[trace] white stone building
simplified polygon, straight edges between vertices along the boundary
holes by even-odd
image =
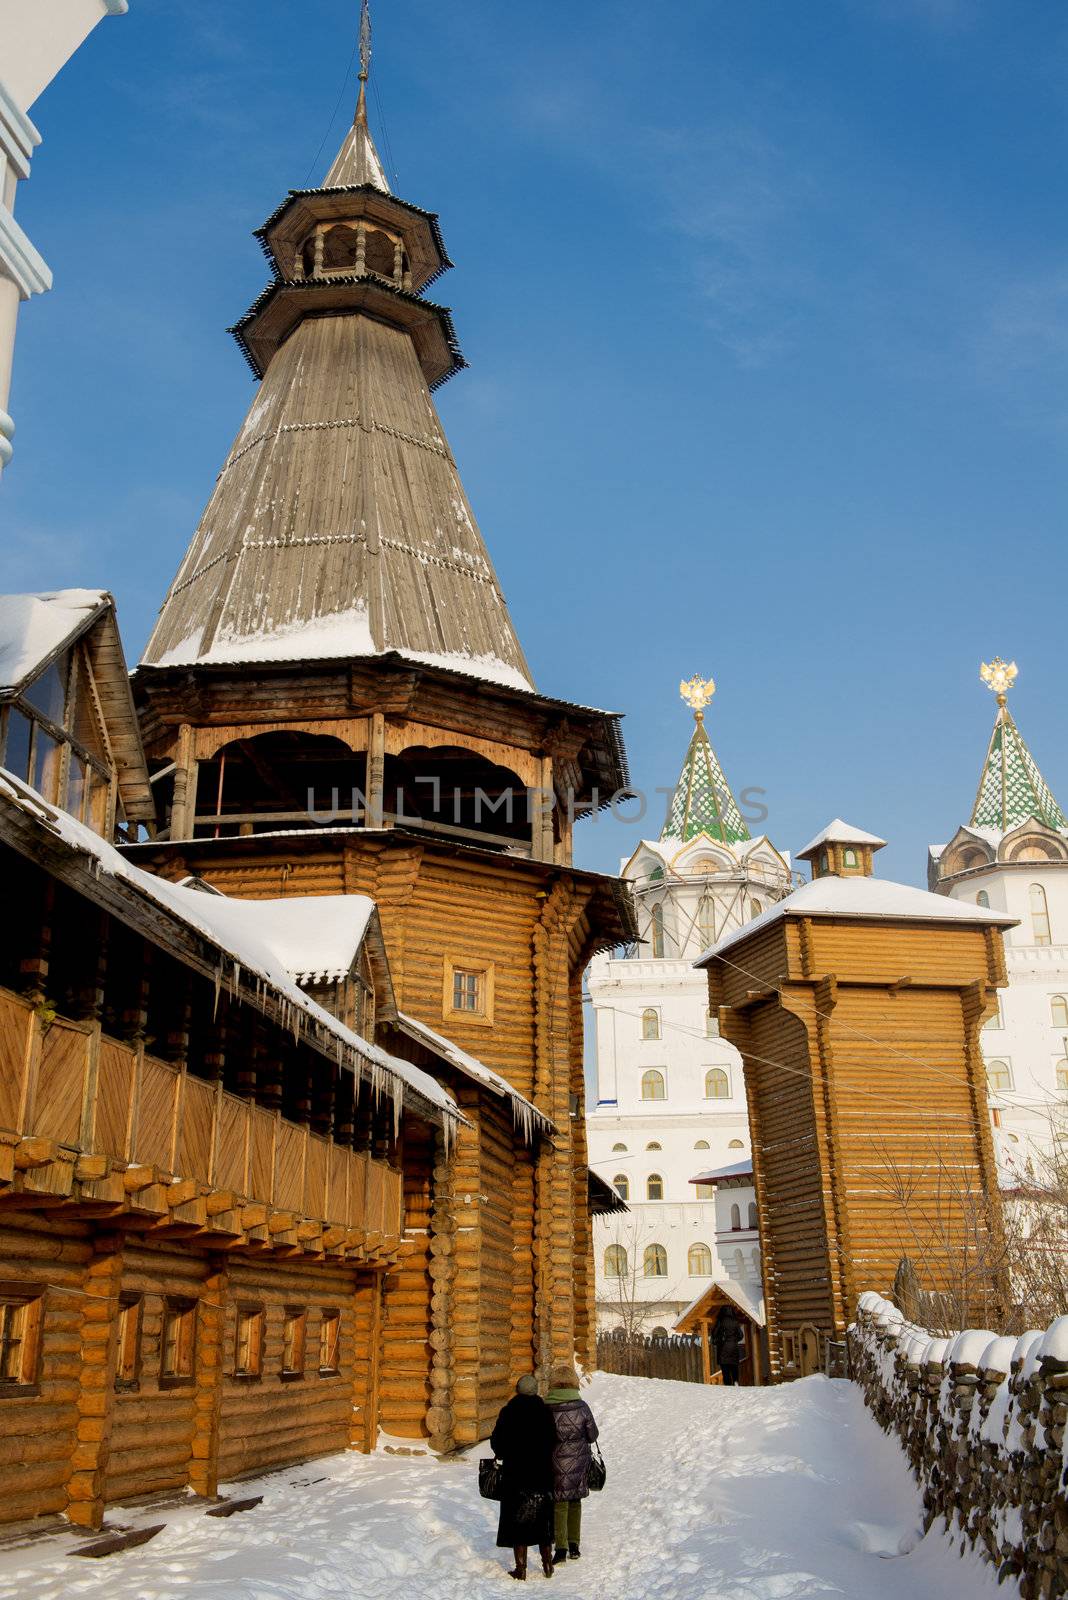
[[[1000,1014],[985,1025],[982,1036],[990,1105],[1000,1155],[1007,1170],[1024,1171],[1037,1150],[1048,1151],[1055,1136],[1068,1137],[1068,821],[1040,772],[1007,707],[1006,696],[1016,674],[1015,665],[996,661],[983,669],[983,678],[998,695],[998,710],[972,814],[947,845],[930,847],[928,868],[929,886],[938,892],[1012,914],[1019,922],[1005,934],[1009,986],[1000,993]]]
[[[104,15],[126,13],[129,0],[0,0],[0,473],[11,459],[14,424],[8,410],[16,323],[20,302],[51,287],[52,275],[44,260],[14,217],[16,186],[30,175],[30,156],[42,139],[27,112]]]
[[[597,1095],[587,1118],[590,1165],[628,1200],[629,1215],[599,1218],[594,1229],[599,1327],[625,1324],[643,1331],[670,1330],[677,1317],[712,1280],[730,1277],[760,1286],[759,1246],[752,1185],[737,1187],[737,1175],[748,1168],[750,1149],[741,1059],[708,1013],[706,978],[691,965],[701,951],[790,891],[790,864],[765,837],[751,838],[706,734],[701,709],[712,691],[698,683],[694,695],[696,726],[661,837],[642,842],[621,870],[635,900],[641,941],[626,957],[595,957],[587,975],[596,1039]],[[724,1169],[734,1181],[729,1189],[691,1182],[698,1173]]]

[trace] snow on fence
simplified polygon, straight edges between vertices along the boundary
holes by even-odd
[[[856,1323],[849,1330],[852,1373],[879,1425],[898,1434],[923,1492],[926,1529],[939,1517],[966,1544],[977,1549],[999,1568],[999,1578],[1017,1577],[1024,1600],[1052,1600],[1068,1594],[1068,1452],[1064,1441],[1068,1416],[1068,1315],[1055,1319],[1046,1330],[1032,1330],[1017,1338],[971,1329],[952,1337],[935,1336],[909,1322],[895,1305],[870,1291],[859,1298]]]
[[[623,1375],[697,1382],[703,1382],[701,1343],[699,1336],[627,1334],[622,1328],[597,1333],[597,1366],[602,1371]]]

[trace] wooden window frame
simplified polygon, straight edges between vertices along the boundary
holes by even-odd
[[[283,1382],[302,1381],[305,1377],[307,1351],[307,1306],[286,1305],[283,1314],[283,1330],[282,1361],[280,1376]],[[293,1351],[293,1365],[286,1365],[288,1340],[290,1328],[293,1324],[299,1325],[299,1345]]]
[[[640,1098],[643,1103],[661,1103],[667,1100],[667,1079],[666,1070],[658,1067],[650,1067],[643,1071],[640,1082]],[[659,1078],[663,1093],[646,1095],[644,1091],[647,1078],[651,1080],[653,1073]]]
[[[704,1084],[704,1098],[708,1100],[721,1101],[733,1098],[731,1080],[729,1070],[720,1066],[713,1066],[706,1069]],[[718,1094],[709,1092],[715,1074],[721,1075],[723,1082],[726,1086],[724,1092]]]
[[[40,1395],[40,1372],[44,1300],[44,1286],[17,1281],[0,1281],[0,1361],[2,1366],[8,1343],[8,1309],[21,1318],[18,1334],[18,1378],[0,1380],[0,1400],[23,1398]]]
[[[474,1026],[492,1026],[494,1019],[495,981],[494,963],[446,955],[444,959],[443,976],[442,1014],[444,1019],[457,1019]],[[454,989],[455,979],[458,974],[469,974],[481,979],[481,1005],[475,1009],[459,1008],[454,1003]]]
[[[233,1378],[242,1383],[262,1381],[263,1375],[266,1334],[266,1310],[263,1302],[238,1302],[236,1308],[234,1335]],[[248,1331],[248,1360],[246,1364],[242,1364],[246,1327]]]
[[[341,1308],[337,1307],[323,1307],[320,1312],[319,1341],[319,1358],[318,1373],[321,1378],[337,1377],[341,1375],[341,1343],[343,1328]],[[324,1355],[328,1353],[331,1347],[327,1344],[327,1329],[333,1326],[334,1331],[332,1343],[333,1361],[329,1363],[324,1363]]]
[[[197,1304],[196,1298],[165,1296],[161,1321],[158,1382],[160,1390],[193,1386],[196,1380]],[[175,1371],[165,1371],[169,1338],[169,1331],[172,1321],[178,1322],[175,1343]]]
[[[664,1200],[665,1189],[663,1176],[657,1172],[647,1175],[645,1200],[655,1202]],[[658,1187],[659,1193],[654,1195],[651,1191],[654,1184]]]
[[[668,1260],[666,1247],[655,1241],[646,1246],[643,1253],[643,1278],[668,1278]],[[659,1265],[660,1261],[663,1260],[663,1270],[649,1271],[650,1258]]]
[[[711,1248],[706,1244],[697,1240],[687,1250],[687,1276],[712,1276],[714,1263]],[[708,1265],[706,1269],[695,1270],[693,1263],[694,1251],[703,1251],[702,1261],[707,1259]]]
[[[611,1244],[605,1248],[603,1261],[604,1275],[605,1279],[617,1280],[625,1278],[629,1271],[629,1260],[628,1253],[625,1247],[619,1244]],[[609,1268],[609,1254],[611,1254],[614,1271]]]
[[[143,1295],[138,1293],[124,1293],[119,1296],[118,1325],[115,1373],[113,1387],[116,1393],[139,1393],[141,1386],[142,1362]]]
[[[629,1177],[625,1174],[617,1174],[612,1181],[612,1185],[619,1197],[625,1202],[629,1201]]]

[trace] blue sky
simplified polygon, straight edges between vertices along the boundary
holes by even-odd
[[[978,681],[979,660],[1000,652],[1021,665],[1013,710],[1051,784],[1068,805],[1063,706],[1068,414],[1068,208],[1065,204],[1068,14],[1052,0],[593,0],[525,6],[498,0],[378,0],[372,121],[399,194],[439,212],[456,268],[434,292],[452,308],[470,368],[439,392],[440,411],[539,685],[547,693],[622,710],[634,779],[647,788],[674,781],[690,730],[676,685],[695,670],[718,679],[708,726],[733,787],[765,789],[770,836],[792,850],[836,814],[889,838],[882,874],[922,882],[927,843],[948,837],[969,812],[995,706]],[[248,371],[226,332],[266,280],[252,232],[288,188],[320,180],[351,116],[356,0],[132,0],[129,16],[105,22],[32,111],[45,138],[17,214],[56,272],[55,292],[22,308],[12,401],[17,454],[0,487],[0,589],[105,584],[115,592],[133,661],[252,396]],[[635,829],[603,820],[580,830],[580,860],[610,870],[660,812]]]

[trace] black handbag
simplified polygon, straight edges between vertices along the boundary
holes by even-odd
[[[587,1477],[587,1486],[590,1491],[599,1491],[604,1488],[607,1477],[607,1470],[599,1446],[594,1442],[591,1447],[591,1457]]]
[[[478,1484],[480,1496],[490,1500],[500,1500],[502,1491],[503,1464],[494,1458],[481,1458],[478,1465]]]

